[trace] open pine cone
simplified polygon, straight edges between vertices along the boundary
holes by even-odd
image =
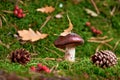
[[[25,64],[29,62],[30,60],[30,53],[24,49],[19,49],[17,50],[16,50],[12,52],[11,52],[10,56],[11,62],[16,62],[24,65]]]
[[[95,54],[91,56],[91,59],[93,63],[103,68],[110,67],[111,66],[115,66],[113,65],[117,64],[117,57],[116,56],[112,51],[106,50],[102,51],[104,50],[102,50],[95,53]]]

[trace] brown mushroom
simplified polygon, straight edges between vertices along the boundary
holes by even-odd
[[[58,39],[55,40],[54,45],[59,48],[64,49],[65,49],[65,58],[64,56],[65,60],[73,62],[75,61],[75,47],[84,43],[84,40],[78,35],[74,33],[71,33],[65,36],[59,36]]]

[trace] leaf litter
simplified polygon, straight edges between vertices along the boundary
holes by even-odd
[[[18,33],[22,40],[25,41],[29,41],[34,42],[40,40],[38,39],[43,39],[47,37],[49,35],[47,34],[41,33],[38,31],[34,32],[36,31],[33,31],[30,27],[29,30],[18,30]]]
[[[50,6],[44,6],[46,7],[38,8],[37,11],[44,13],[51,13],[56,9],[54,7]]]
[[[69,21],[69,27],[68,28],[64,30],[65,31],[60,34],[61,36],[65,36],[69,34],[70,33],[71,33],[72,28],[73,30],[73,25],[68,15],[67,16],[67,17]]]

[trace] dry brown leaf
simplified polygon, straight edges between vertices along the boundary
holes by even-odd
[[[51,13],[56,9],[54,7],[50,6],[45,6],[47,7],[38,8],[37,11],[39,11],[43,13]]]
[[[68,28],[64,30],[65,31],[60,34],[61,36],[65,36],[70,33],[71,33],[71,31],[73,28],[73,24],[72,24],[70,19],[67,15],[67,17],[69,21],[69,27]]]
[[[49,35],[47,34],[43,34],[38,31],[34,32],[36,31],[33,31],[30,27],[29,30],[19,30],[18,33],[22,40],[27,41],[29,40],[30,41],[34,42],[40,39],[43,39],[47,37]]]

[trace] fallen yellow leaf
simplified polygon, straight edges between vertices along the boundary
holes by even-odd
[[[39,11],[43,13],[51,13],[56,9],[54,7],[50,6],[45,6],[47,7],[38,8],[37,11]]]
[[[73,24],[72,24],[70,19],[67,15],[67,17],[69,21],[69,27],[68,28],[64,30],[65,31],[60,34],[61,36],[65,36],[70,33],[71,33],[71,31],[73,28]]]
[[[38,31],[34,32],[36,31],[33,31],[30,27],[29,30],[19,30],[18,33],[22,40],[27,41],[29,40],[30,41],[34,42],[40,39],[43,39],[47,37],[49,35],[47,34],[43,34]]]

